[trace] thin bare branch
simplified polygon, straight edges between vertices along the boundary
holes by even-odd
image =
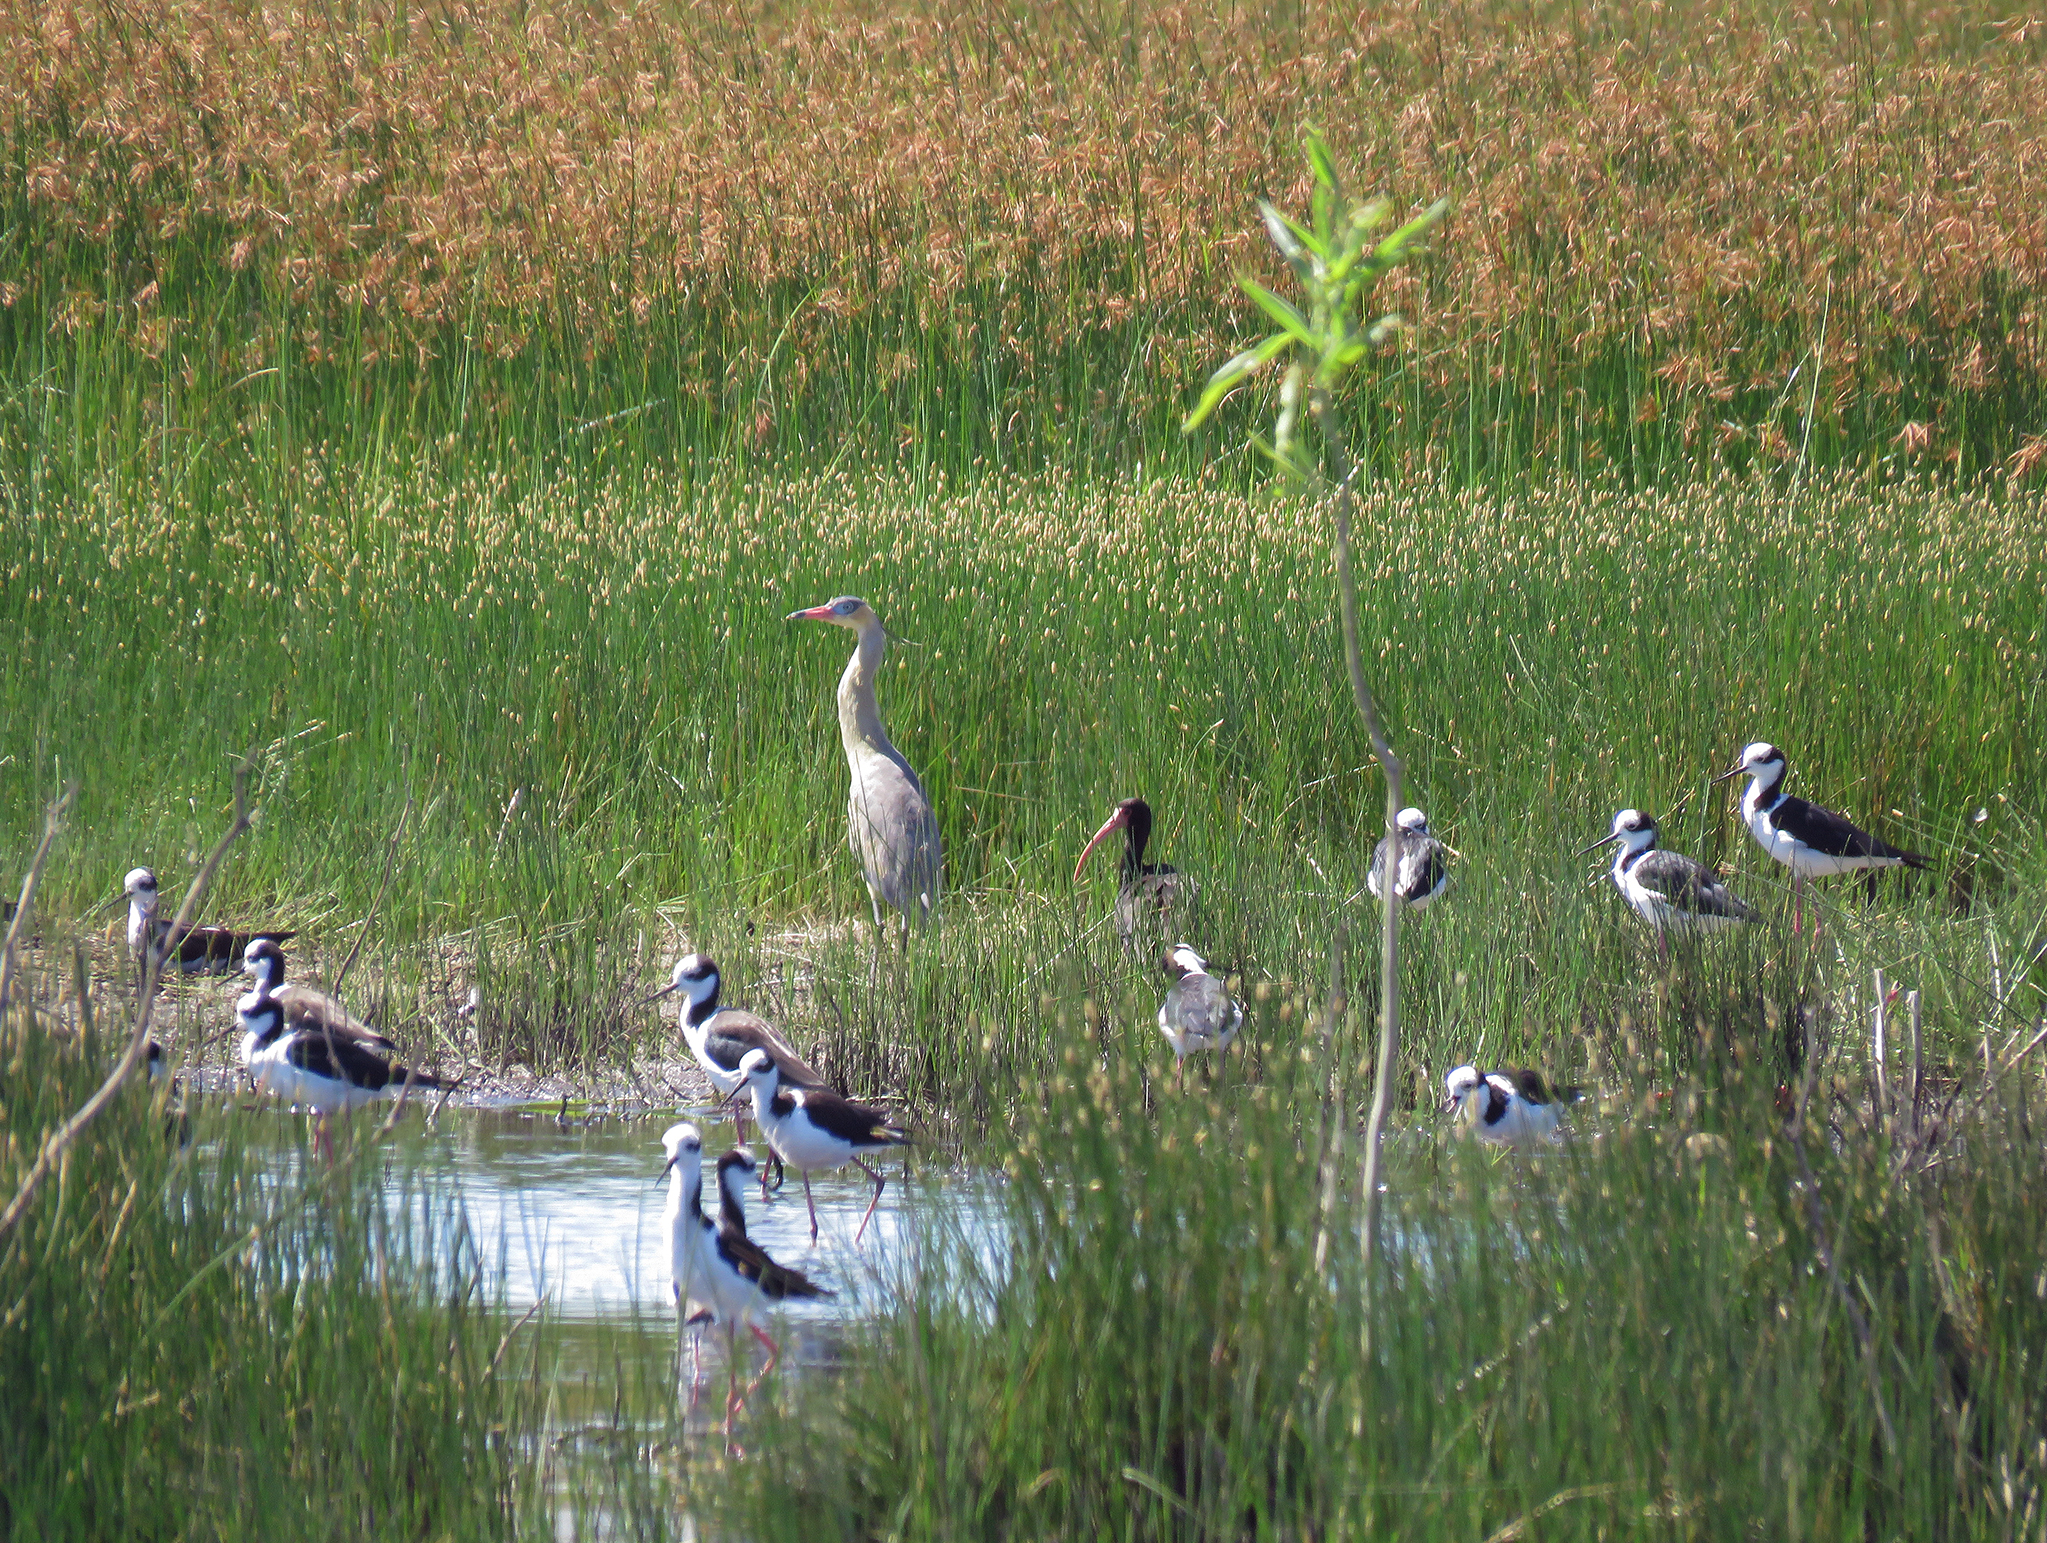
[[[43,835],[24,878],[4,940],[0,945],[0,1014],[4,1014],[13,984],[15,952],[18,941],[27,927],[35,894],[42,872],[78,790],[77,782],[65,786],[57,798],[46,806]]]
[[[159,942],[146,949],[136,1020],[123,1053],[98,1089],[78,1111],[45,1138],[36,1159],[4,1212],[0,1212],[0,1238],[4,1238],[21,1221],[46,1178],[60,1163],[68,1149],[110,1103],[145,1055],[165,943]],[[233,776],[233,821],[194,878],[170,928],[162,935],[166,941],[181,936],[191,925],[199,903],[233,843],[250,827],[253,811],[247,796],[247,782],[256,765],[256,750],[252,747],[237,763]]]
[[[1355,473],[1339,413],[1327,388],[1319,385],[1313,391],[1312,407],[1334,475],[1332,503],[1342,628],[1347,669],[1354,699],[1386,781],[1385,835],[1398,840],[1397,818],[1404,797],[1404,768],[1383,727],[1365,672],[1359,637],[1357,593],[1351,547],[1352,483]],[[1368,1274],[1378,1256],[1382,1206],[1380,1191],[1384,1128],[1398,1065],[1399,1020],[1398,934],[1401,908],[1390,876],[1398,864],[1388,863],[1389,880],[1381,907],[1381,980],[1380,1033],[1373,1099],[1365,1130],[1362,1179],[1366,1211],[1362,1246],[1364,1264]]]

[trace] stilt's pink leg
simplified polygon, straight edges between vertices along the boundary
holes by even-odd
[[[856,1247],[864,1234],[864,1230],[878,1205],[885,1183],[885,1178],[870,1168],[862,1161],[855,1157],[854,1163],[874,1181],[875,1187],[868,1207],[856,1232],[855,1241]]]
[[[811,1238],[813,1245],[817,1242],[819,1231],[819,1226],[815,1211],[808,1171],[803,1173],[806,1202],[809,1212],[811,1227]]]

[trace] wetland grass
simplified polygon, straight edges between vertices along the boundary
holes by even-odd
[[[25,525],[3,600],[24,645],[0,660],[0,818],[19,852],[56,777],[81,776],[78,815],[45,880],[45,912],[74,917],[145,859],[171,884],[227,790],[223,746],[262,745],[264,811],[215,890],[218,913],[288,917],[338,955],[374,902],[409,777],[414,805],[359,989],[459,1060],[590,1066],[647,1041],[655,1019],[627,1006],[689,944],[725,963],[738,1000],[768,1001],[861,1092],[1014,1099],[1043,1062],[1028,1022],[1038,996],[1104,974],[1143,996],[1146,961],[1102,961],[1109,890],[1073,892],[1065,878],[1100,809],[1139,792],[1160,812],[1160,846],[1204,879],[1203,951],[1251,980],[1316,979],[1335,918],[1372,925],[1362,891],[1380,797],[1362,731],[1348,720],[1323,531],[1294,508],[1203,481],[1071,487],[1056,479],[762,478],[704,491],[571,479],[529,487],[423,471],[322,482],[285,523],[264,497],[135,486],[52,505]],[[1704,780],[1758,734],[1789,746],[1800,786],[1937,859],[1938,880],[1886,885],[1876,907],[1839,888],[1844,936],[1948,938],[1975,961],[1982,919],[2003,917],[2036,863],[2042,668],[2047,521],[2025,493],[1823,480],[1794,496],[1763,480],[1647,492],[1568,485],[1507,494],[1382,487],[1366,494],[1358,525],[1403,533],[1360,548],[1364,635],[1390,719],[1403,725],[1412,793],[1461,852],[1456,901],[1417,935],[1416,1009],[1498,1059],[1535,1052],[1555,1025],[1622,1011],[1612,967],[1640,946],[1595,869],[1568,858],[1628,804],[1659,814],[1669,843],[1733,872],[1737,893],[1774,909],[1783,885]],[[927,777],[948,849],[949,925],[868,997],[865,903],[843,845],[844,776],[830,698],[842,659],[779,619],[795,602],[846,591],[881,595],[901,637],[877,688],[889,730]],[[473,1026],[454,1018],[473,969],[488,1000]],[[1849,980],[1896,959],[1837,960]]]
[[[2047,42],[2026,17],[1913,0],[1851,15],[1821,3],[1531,4],[1398,0],[1360,15],[1283,3],[1065,8],[864,0],[640,7],[480,0],[443,19],[389,4],[153,0],[108,11],[0,11],[0,464],[20,482],[74,492],[151,469],[204,482],[233,459],[281,470],[310,442],[365,463],[425,442],[488,461],[546,454],[576,464],[841,458],[1003,469],[1185,466],[1173,425],[1207,372],[1255,322],[1226,273],[1262,259],[1246,218],[1252,194],[1299,206],[1296,125],[1313,118],[1374,190],[1453,197],[1463,252],[1389,288],[1417,339],[1357,404],[1385,463],[1488,479],[1556,469],[1662,480],[1710,466],[1911,463],[2026,472],[2042,465],[2043,247],[2030,177],[2047,133]]]
[[[546,1388],[525,1378],[531,1347],[500,1347],[507,1325],[457,1211],[444,1196],[387,1191],[369,1121],[345,1124],[331,1166],[304,1140],[281,1167],[249,1143],[249,1116],[226,1101],[192,1099],[181,1120],[178,1093],[137,1076],[80,1141],[0,1252],[0,1426],[0,1532],[37,1539],[376,1536],[511,1537],[535,1468],[522,1442],[538,1425]],[[0,1119],[9,1187],[47,1129],[81,1103],[105,1070],[92,1031],[64,1041],[25,1008],[0,1025]]]
[[[194,857],[227,791],[226,746],[265,745],[261,816],[215,887],[210,911],[289,916],[341,941],[375,901],[408,775],[415,809],[358,975],[408,1038],[444,1031],[446,1057],[588,1067],[671,1054],[670,1033],[615,1006],[696,945],[855,1092],[907,1100],[931,1162],[1000,1162],[1004,1260],[943,1227],[875,1269],[892,1289],[833,1369],[793,1370],[761,1391],[736,1460],[684,1424],[659,1369],[621,1362],[572,1432],[556,1429],[535,1365],[484,1375],[502,1332],[451,1225],[424,1249],[336,1178],[261,1179],[235,1160],[234,1112],[222,1111],[204,1163],[168,1150],[143,1092],[44,1197],[12,1254],[5,1396],[55,1434],[8,1471],[11,1514],[169,1532],[185,1514],[228,1536],[310,1508],[467,1537],[575,1525],[750,1536],[1281,1536],[1395,1526],[1424,1537],[1878,1533],[2033,1538],[2041,1519],[2039,1226],[2035,1059],[1976,1102],[1982,1064],[2014,1055],[2042,1011],[2041,664],[2045,521],[2029,495],[1918,483],[1730,481],[1643,493],[1592,486],[1370,490],[1358,528],[1404,534],[1362,549],[1362,629],[1416,792],[1462,856],[1443,900],[1404,929],[1404,1023],[1380,1271],[1359,1276],[1356,1136],[1369,1082],[1370,970],[1351,960],[1349,1006],[1328,1013],[1331,940],[1371,929],[1363,888],[1380,797],[1342,682],[1324,531],[1294,509],[1210,483],[783,477],[697,493],[630,481],[517,482],[387,470],[326,482],[285,521],[264,497],[131,486],[36,516],[5,595],[24,642],[0,673],[1,779],[17,852],[48,784],[77,775],[78,809],[45,877],[44,957],[134,860]],[[1704,780],[1758,732],[1791,746],[1802,785],[1937,859],[1938,879],[1825,888],[1818,943],[1776,925],[1659,956],[1595,864],[1568,856],[1630,802],[1774,916],[1788,897]],[[949,845],[946,924],[865,988],[872,941],[848,856],[829,657],[777,620],[792,604],[849,588],[881,596],[905,638],[878,687],[890,731],[925,771]],[[1167,1092],[1151,962],[1117,946],[1107,880],[1075,895],[1065,877],[1104,806],[1145,793],[1175,862],[1203,878],[1199,942],[1252,1008],[1226,1084]],[[1439,1139],[1440,1074],[1461,1060],[1532,1061],[1599,1090],[1568,1148],[1508,1162]],[[1922,992],[1931,1105],[1960,1111],[1929,1154],[1869,1097],[1870,970]],[[79,1096],[61,1046],[14,1023],[4,1100],[16,1155]],[[490,990],[473,1031],[428,1011],[462,986],[470,950]],[[147,1495],[114,1476],[146,1448],[163,1484]],[[571,1440],[600,1457],[568,1468],[527,1458]],[[1777,1105],[1811,1083],[1795,1143]],[[242,1476],[288,1430],[281,1469]]]

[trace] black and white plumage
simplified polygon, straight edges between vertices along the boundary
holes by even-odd
[[[123,888],[129,902],[128,946],[139,965],[145,961],[144,946],[161,949],[163,972],[230,974],[242,968],[246,949],[256,939],[287,940],[296,935],[293,931],[238,932],[225,927],[192,925],[175,937],[170,936],[171,921],[158,916],[158,881],[150,869],[139,867],[127,873]]]
[[[826,1089],[782,1088],[776,1064],[765,1050],[755,1049],[747,1053],[741,1065],[753,1099],[756,1118],[775,1153],[803,1176],[813,1243],[819,1230],[810,1183],[810,1173],[836,1170],[851,1163],[874,1181],[873,1195],[855,1234],[858,1244],[883,1192],[886,1179],[861,1159],[861,1154],[907,1144],[910,1138],[882,1112],[854,1102]]]
[[[247,947],[245,967],[258,984],[237,1002],[237,1018],[242,1031],[241,1058],[258,1090],[322,1114],[346,1111],[410,1091],[439,1090],[448,1086],[432,1074],[409,1069],[386,1058],[390,1043],[345,1015],[300,1011],[279,995],[284,967],[283,953],[273,940],[261,937]]]
[[[1232,999],[1223,981],[1208,973],[1206,961],[1191,947],[1181,943],[1161,958],[1161,967],[1173,981],[1158,1012],[1158,1027],[1176,1054],[1176,1073],[1184,1074],[1184,1061],[1189,1054],[1212,1050],[1225,1057],[1243,1022],[1243,1006]]]
[[[1930,866],[1930,858],[1894,847],[1854,825],[1842,814],[1781,791],[1789,764],[1783,751],[1770,742],[1753,742],[1745,746],[1735,765],[1712,781],[1721,782],[1745,773],[1751,778],[1741,802],[1742,818],[1756,841],[1773,859],[1791,869],[1794,883],[1794,931],[1802,924],[1802,885],[1805,878],[1900,866],[1923,869]]]
[[[1197,881],[1169,864],[1143,861],[1154,823],[1151,808],[1143,798],[1125,798],[1086,844],[1074,870],[1073,881],[1077,884],[1090,854],[1112,831],[1123,830],[1125,837],[1115,914],[1118,933],[1126,947],[1134,946],[1144,928],[1166,933],[1177,929],[1172,925],[1184,916],[1200,889]]]
[[[727,1336],[729,1381],[726,1415],[726,1436],[743,1401],[738,1389],[737,1334],[743,1325],[761,1342],[770,1355],[763,1376],[779,1361],[779,1346],[753,1315],[767,1302],[832,1295],[798,1272],[776,1263],[747,1236],[741,1190],[754,1171],[753,1157],[741,1147],[719,1159],[720,1217],[715,1225],[702,1213],[701,1135],[693,1124],[683,1123],[671,1127],[663,1134],[664,1170],[671,1175],[666,1214],[670,1243],[672,1284],[680,1329],[694,1320],[690,1308],[694,1303],[714,1317]]]
[[[1396,835],[1383,836],[1376,845],[1367,879],[1370,895],[1383,900],[1387,862],[1397,842],[1394,891],[1412,911],[1427,907],[1447,886],[1449,849],[1431,833],[1426,815],[1418,808],[1410,807],[1400,810],[1396,818]]]
[[[353,1041],[375,1052],[393,1052],[398,1048],[391,1039],[350,1013],[334,996],[301,982],[286,982],[286,956],[274,937],[265,936],[252,941],[244,951],[243,968],[284,1010],[288,1022],[299,1028],[315,1028],[326,1034]]]
[[[1781,791],[1788,765],[1784,752],[1769,742],[1747,744],[1738,762],[1714,781],[1722,781],[1746,773],[1751,780],[1741,802],[1742,816],[1756,842],[1773,858],[1801,877],[1820,877],[1855,871],[1902,866],[1923,869],[1930,865],[1930,858],[1892,846],[1854,825],[1844,815]]]
[[[858,596],[839,596],[825,604],[792,612],[785,618],[824,621],[856,632],[856,648],[841,678],[836,697],[843,751],[849,765],[848,839],[869,893],[878,939],[881,931],[881,907],[885,903],[901,913],[904,944],[912,923],[921,928],[937,921],[942,886],[943,856],[938,825],[928,797],[915,769],[889,739],[878,710],[873,683],[885,652],[887,634],[872,608]]]
[[[1523,1148],[1560,1139],[1560,1103],[1576,1101],[1582,1095],[1576,1087],[1553,1090],[1541,1073],[1529,1068],[1508,1068],[1481,1073],[1475,1065],[1464,1064],[1446,1074],[1446,1110],[1457,1116],[1457,1127],[1484,1141],[1501,1146]]]
[[[1658,828],[1653,818],[1637,809],[1623,809],[1615,815],[1610,834],[1580,851],[1582,856],[1610,844],[1620,843],[1612,868],[1612,881],[1636,913],[1658,931],[1690,932],[1716,930],[1759,919],[1758,913],[1726,888],[1712,868],[1686,855],[1658,847]]]
[[[677,961],[669,986],[647,998],[648,1003],[672,994],[681,994],[685,1000],[680,1016],[681,1033],[693,1057],[721,1098],[729,1098],[746,1085],[742,1065],[746,1053],[758,1048],[773,1057],[783,1086],[805,1088],[824,1087],[824,1079],[798,1055],[784,1035],[766,1020],[742,1009],[719,1006],[721,978],[717,964],[704,954],[692,952]],[[743,1115],[738,1133],[744,1139]]]
[[[756,1297],[772,1301],[828,1298],[834,1294],[794,1269],[773,1260],[748,1236],[744,1200],[745,1185],[756,1175],[757,1165],[752,1153],[743,1146],[725,1152],[718,1160],[719,1212],[715,1243],[717,1267],[736,1277],[732,1290],[738,1295],[740,1281],[751,1287]],[[744,1312],[754,1300],[742,1297]]]

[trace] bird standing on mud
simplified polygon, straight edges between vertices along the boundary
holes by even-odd
[[[887,736],[876,703],[873,681],[884,656],[887,635],[877,616],[862,598],[842,595],[823,605],[791,612],[786,619],[821,620],[856,632],[856,647],[837,688],[837,707],[843,748],[849,767],[849,845],[862,870],[879,938],[883,902],[901,912],[904,947],[912,921],[922,928],[938,919],[943,863],[938,825],[920,778]]]
[[[129,904],[127,943],[140,971],[146,964],[146,949],[161,950],[162,973],[203,974],[238,973],[244,966],[245,951],[257,940],[287,941],[297,935],[292,931],[237,932],[225,927],[193,924],[173,936],[170,921],[158,915],[159,897],[157,878],[151,870],[139,867],[129,871],[124,880],[124,892]]]

